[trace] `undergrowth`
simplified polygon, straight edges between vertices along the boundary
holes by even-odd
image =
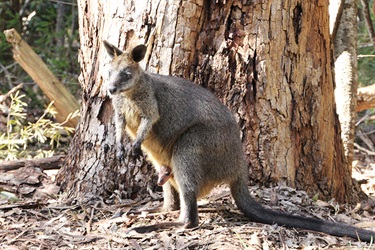
[[[61,139],[69,136],[74,132],[74,128],[65,126],[69,120],[78,116],[78,111],[68,116],[64,122],[60,123],[55,122],[50,118],[54,118],[57,112],[53,106],[53,102],[50,103],[45,110],[42,116],[34,122],[27,121],[27,115],[26,111],[27,105],[23,100],[26,95],[21,95],[17,92],[9,97],[11,98],[10,106],[6,121],[6,132],[0,132],[0,159],[9,160],[13,160],[21,158],[36,158],[52,156],[54,154],[55,150],[59,148]]]

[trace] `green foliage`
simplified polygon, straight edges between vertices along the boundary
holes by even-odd
[[[4,33],[1,31],[14,27],[18,27],[19,23],[20,17],[18,13],[13,13],[9,8],[9,4],[6,0],[6,2],[0,2],[0,56],[0,63],[5,60],[9,60],[11,57],[10,45],[6,40]],[[4,20],[1,20],[1,17],[7,18],[5,23]]]
[[[4,131],[0,131],[0,159],[7,159],[39,157],[52,155],[57,149],[61,152],[66,143],[60,145],[62,141],[67,142],[67,136],[73,131],[62,124],[55,123],[49,118],[54,116],[55,112],[51,104],[43,114],[43,110],[48,101],[41,91],[27,74],[13,59],[11,45],[7,42],[3,30],[13,28],[21,34],[23,38],[42,59],[52,71],[75,95],[79,96],[80,87],[78,83],[78,75],[80,71],[78,60],[79,41],[77,7],[75,1],[53,1],[35,0],[31,1],[15,0],[1,0],[0,5],[0,92],[5,93],[20,82],[24,83],[23,93],[27,96],[17,94],[11,98],[10,111],[5,114],[0,111],[0,127]],[[34,122],[28,121],[35,113],[43,115]],[[60,9],[65,9],[61,14]]]
[[[373,84],[375,84],[375,57],[365,57],[363,58],[358,58],[358,77],[359,81],[363,86],[367,86]],[[366,47],[362,48],[359,48],[358,53],[358,54],[363,55],[375,55],[375,51],[373,47]]]
[[[0,159],[11,160],[19,158],[24,158],[32,156],[37,157],[44,157],[53,155],[55,149],[60,146],[60,141],[64,134],[68,136],[75,130],[72,128],[64,126],[68,120],[77,116],[77,112],[69,116],[65,122],[61,123],[56,123],[47,117],[53,117],[56,115],[56,111],[53,107],[53,102],[49,104],[44,113],[35,123],[27,122],[27,116],[25,112],[27,105],[23,100],[26,95],[20,95],[18,91],[15,95],[11,95],[11,99],[10,110],[7,119],[7,132],[0,134]],[[49,149],[41,149],[47,142],[49,145]],[[33,150],[33,148],[38,148],[38,150]]]
[[[21,34],[23,38],[43,60],[56,76],[69,85],[71,84],[78,85],[77,77],[79,73],[78,52],[79,45],[77,8],[75,2],[70,1],[61,2],[62,6],[55,2],[40,0],[26,1],[16,0],[14,1],[6,0],[0,2],[0,64],[5,66],[13,63],[11,47],[6,41],[3,30],[7,29],[14,28]],[[26,75],[20,67],[17,65],[10,70],[11,74],[17,77],[16,82],[21,82]],[[0,67],[0,82],[6,78],[3,76],[4,72]],[[64,9],[64,11],[58,15],[58,9]]]
[[[358,59],[358,79],[361,86],[367,86],[375,83],[375,57],[362,57]],[[358,55],[375,55],[375,51],[374,46],[371,41],[365,22],[361,14],[358,25]],[[375,19],[374,12],[370,11],[371,19],[374,21],[372,23],[375,27]],[[370,6],[371,11],[372,7],[373,1],[371,1]],[[362,6],[359,6],[361,11]]]

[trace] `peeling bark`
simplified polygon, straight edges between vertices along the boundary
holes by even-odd
[[[334,197],[340,201],[346,201],[353,197],[349,167],[345,160],[334,103],[328,16],[328,3],[323,0],[312,2],[293,0],[283,3],[242,1],[158,1],[141,1],[133,5],[131,1],[116,2],[112,1],[79,1],[81,45],[81,84],[83,89],[82,118],[64,169],[60,173],[60,180],[73,196],[91,193],[99,196],[118,188],[126,196],[139,193],[151,178],[150,167],[143,162],[139,164],[129,161],[120,165],[114,157],[114,131],[110,101],[105,96],[105,66],[109,59],[105,55],[101,46],[102,38],[124,49],[135,40],[147,44],[148,48],[143,66],[152,72],[175,75],[187,78],[213,91],[235,114],[241,130],[247,159],[250,164],[249,175],[252,180],[267,182],[285,182],[289,185],[306,190],[311,194],[320,193],[322,198]]]

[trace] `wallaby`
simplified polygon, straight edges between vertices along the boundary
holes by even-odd
[[[112,59],[110,66],[108,89],[114,107],[118,156],[122,158],[124,132],[125,128],[127,132],[133,140],[133,154],[139,155],[142,147],[153,164],[160,173],[160,166],[169,166],[174,173],[163,186],[164,198],[163,209],[168,211],[180,209],[180,220],[186,228],[198,226],[198,219],[197,198],[205,195],[215,186],[222,183],[228,184],[232,195],[238,207],[247,217],[256,222],[271,224],[276,224],[290,228],[298,228],[322,232],[337,236],[347,236],[365,241],[371,241],[375,236],[375,232],[357,228],[346,224],[328,222],[323,220],[287,214],[264,208],[253,199],[248,190],[248,171],[240,138],[239,128],[234,117],[228,108],[224,105],[209,91],[200,86],[182,78],[149,73],[143,70],[138,64],[144,57],[146,53],[146,45],[139,45],[128,51],[123,51],[108,42],[104,41],[105,48]]]
[[[170,167],[165,166],[161,166],[159,170],[158,177],[157,185],[160,186],[164,185],[172,176],[173,175],[172,170]]]

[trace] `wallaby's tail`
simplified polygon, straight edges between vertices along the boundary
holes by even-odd
[[[244,181],[236,181],[231,184],[231,193],[239,209],[249,218],[253,221],[268,224],[276,224],[290,228],[297,228],[321,232],[336,236],[346,236],[368,242],[375,241],[375,232],[354,227],[349,225],[338,223],[334,223],[318,219],[306,217],[291,215],[264,208],[252,198]]]

